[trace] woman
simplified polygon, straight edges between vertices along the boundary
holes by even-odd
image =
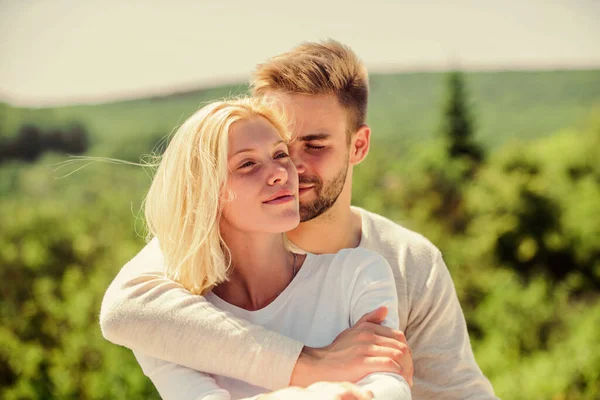
[[[283,233],[299,225],[298,190],[298,174],[288,155],[286,142],[291,139],[282,116],[264,100],[247,98],[213,103],[193,114],[175,134],[162,157],[145,202],[145,212],[150,235],[157,238],[165,258],[166,274],[192,292],[203,296],[222,310],[299,340],[312,347],[329,345],[338,334],[358,321],[361,316],[381,306],[387,306],[390,312],[384,324],[398,329],[396,292],[391,269],[383,257],[361,248],[343,250],[336,254],[295,254],[288,249]],[[256,396],[269,397],[265,389],[222,376],[212,376],[135,352],[136,356],[146,375],[150,377],[163,398],[226,399]],[[370,374],[358,383],[379,398],[410,399],[410,390],[405,380],[398,374]]]

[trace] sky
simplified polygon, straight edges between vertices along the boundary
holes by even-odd
[[[351,46],[372,72],[443,70],[456,65],[469,70],[484,70],[558,68],[600,68],[600,1],[592,0],[501,1],[481,0],[434,1],[372,0],[365,1],[305,0],[300,1],[270,0],[195,0],[146,1],[88,0],[0,0],[0,99],[15,105],[39,106],[94,102],[173,92],[225,83],[246,81],[257,64],[302,42],[333,38]]]

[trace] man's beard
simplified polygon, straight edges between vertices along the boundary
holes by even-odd
[[[322,214],[332,207],[343,190],[348,168],[344,168],[325,186],[320,178],[316,176],[299,176],[299,184],[312,184],[316,194],[317,198],[309,203],[300,203],[300,221],[303,222],[309,221]]]

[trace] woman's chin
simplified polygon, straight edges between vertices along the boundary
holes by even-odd
[[[299,213],[295,210],[290,210],[277,217],[271,219],[270,223],[271,227],[270,231],[278,233],[284,233],[294,229],[298,226],[300,222],[300,218]]]

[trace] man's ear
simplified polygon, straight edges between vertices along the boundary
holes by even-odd
[[[367,155],[369,150],[370,144],[370,138],[371,130],[369,126],[363,123],[358,129],[351,137],[350,151],[349,162],[352,165],[357,165],[362,162]]]

